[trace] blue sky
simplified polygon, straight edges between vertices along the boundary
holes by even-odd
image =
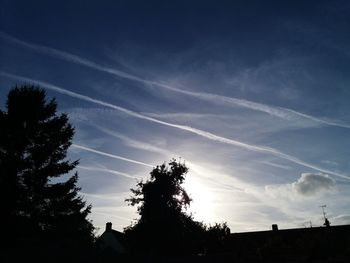
[[[350,73],[350,32],[348,28],[350,20],[350,4],[346,1],[98,1],[13,1],[1,0],[0,23],[0,102],[3,110],[7,92],[16,84],[35,83],[47,89],[48,96],[57,98],[60,112],[67,112],[77,131],[68,157],[80,160],[79,172],[82,191],[87,201],[93,205],[91,218],[96,226],[103,229],[106,221],[112,221],[115,229],[121,230],[138,217],[135,209],[124,202],[138,179],[146,178],[153,167],[174,157],[185,160],[190,169],[186,182],[186,188],[194,200],[190,210],[196,219],[209,223],[226,221],[233,232],[269,229],[273,222],[284,228],[322,225],[323,218],[320,206],[326,204],[326,211],[331,224],[350,224],[350,208],[348,204],[350,192]]]

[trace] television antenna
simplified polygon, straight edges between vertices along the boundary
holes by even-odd
[[[325,217],[326,214],[324,210],[326,207],[326,205],[322,205],[320,206],[322,209],[323,214],[325,221],[326,219],[326,215]]]

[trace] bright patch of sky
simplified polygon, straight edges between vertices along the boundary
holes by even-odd
[[[112,221],[114,228],[121,230],[138,217],[135,209],[124,202],[139,179],[147,178],[152,167],[174,157],[186,161],[190,169],[185,185],[194,202],[189,210],[196,219],[208,223],[227,222],[232,232],[269,229],[274,222],[283,228],[307,226],[311,220],[314,226],[323,224],[321,205],[327,204],[326,213],[332,224],[350,224],[350,207],[347,201],[350,197],[350,76],[348,72],[350,67],[350,4],[346,1],[175,1],[104,1],[100,3],[93,1],[2,1],[0,31],[0,85],[1,110],[5,105],[6,94],[15,85],[34,83],[46,88],[49,97],[56,97],[60,112],[67,112],[77,131],[68,157],[80,160],[79,171],[81,187],[86,200],[93,205],[91,217],[95,226],[103,229],[106,221]]]

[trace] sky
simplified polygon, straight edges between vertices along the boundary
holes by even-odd
[[[36,84],[46,89],[48,98],[56,97],[59,112],[68,114],[76,132],[68,155],[71,160],[79,159],[79,185],[85,200],[93,206],[90,218],[101,234],[106,222],[112,222],[114,229],[121,231],[138,218],[136,208],[127,205],[124,200],[129,197],[138,180],[147,179],[152,168],[174,158],[186,163],[189,169],[184,186],[194,201],[188,211],[195,219],[209,224],[227,222],[232,232],[267,230],[275,223],[281,228],[320,226],[324,223],[321,205],[326,205],[325,212],[332,225],[350,224],[350,73],[350,3],[346,1],[99,1],[36,1],[0,0],[0,108],[5,109],[6,95],[15,85]]]

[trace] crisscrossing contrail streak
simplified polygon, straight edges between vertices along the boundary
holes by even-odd
[[[15,79],[22,81],[27,82],[37,83],[46,88],[69,96],[90,102],[111,108],[122,112],[130,116],[166,126],[189,132],[211,140],[239,147],[244,149],[262,153],[270,154],[278,157],[306,167],[336,176],[350,180],[350,177],[342,174],[324,169],[312,164],[310,164],[293,156],[283,153],[276,149],[268,147],[256,145],[249,144],[214,134],[210,132],[183,125],[175,124],[168,122],[159,120],[133,111],[113,104],[96,99],[90,97],[82,94],[78,93],[56,86],[52,84],[32,79],[25,77],[12,74],[0,71],[0,75],[10,78]]]
[[[158,87],[175,92],[190,96],[213,103],[220,103],[229,106],[233,105],[243,107],[248,109],[266,113],[276,117],[289,120],[292,119],[298,119],[302,118],[324,125],[333,126],[350,129],[350,125],[336,120],[326,120],[283,107],[278,107],[237,98],[203,92],[192,91],[181,89],[156,81],[149,80],[110,67],[104,66],[95,62],[68,52],[63,51],[53,48],[31,43],[18,39],[0,31],[0,37],[1,37],[18,45],[32,50],[36,52],[44,54],[76,64],[84,66],[122,78]]]

